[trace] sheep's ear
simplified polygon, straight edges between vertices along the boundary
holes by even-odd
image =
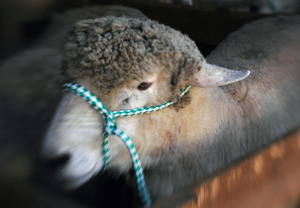
[[[230,70],[226,68],[206,63],[198,70],[193,70],[188,72],[185,76],[185,80],[186,80],[188,85],[199,87],[207,87],[220,86],[236,82],[241,80],[245,78],[250,74],[250,70],[242,71]]]

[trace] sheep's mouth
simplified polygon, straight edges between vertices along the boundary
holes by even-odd
[[[66,154],[62,156],[57,158],[53,158],[43,163],[43,168],[44,172],[42,178],[42,180],[46,183],[56,187],[63,190],[68,191],[75,189],[82,185],[92,178],[97,172],[98,174],[99,167],[99,163],[96,162],[94,165],[87,169],[80,169],[83,171],[79,172],[80,168],[71,166],[67,163],[70,161],[71,157],[69,154]]]
[[[80,176],[75,176],[75,177],[69,174],[65,174],[66,170],[63,168],[57,175],[55,179],[59,187],[64,190],[72,190],[77,188],[84,184],[88,181],[95,175],[95,171],[92,170]]]

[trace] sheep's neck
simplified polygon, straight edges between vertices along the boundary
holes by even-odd
[[[125,118],[120,119],[118,126],[128,133],[137,147],[143,149],[141,157],[144,165],[153,165],[153,159],[158,155],[165,155],[161,152],[172,149],[172,152],[165,153],[168,155],[177,154],[176,152],[184,154],[184,146],[188,149],[197,147],[200,148],[206,141],[210,142],[217,139],[221,133],[223,126],[234,125],[235,119],[228,120],[229,116],[234,117],[233,107],[233,103],[223,91],[219,88],[209,88],[205,89],[197,88],[192,88],[190,91],[191,102],[189,104],[185,104],[183,108],[179,110],[169,107],[161,111],[145,115],[141,115],[130,119],[130,121]],[[149,154],[151,159],[149,161]]]
[[[176,189],[195,180],[204,176],[221,167],[228,162],[221,159],[215,159],[214,152],[218,151],[218,147],[214,148],[212,144],[223,139],[221,136],[229,125],[235,126],[240,125],[237,118],[238,111],[232,112],[235,107],[234,100],[230,99],[229,95],[219,88],[191,88],[189,95],[191,98],[191,102],[178,111],[171,107],[165,109],[154,113],[128,118],[121,118],[118,122],[119,128],[123,129],[131,138],[136,147],[141,159],[143,166],[152,168],[159,171],[159,177],[146,171],[146,179],[150,177],[154,177],[152,181],[157,181],[158,184],[165,183],[169,186],[170,190]],[[118,149],[118,154],[115,156],[119,159],[112,160],[112,165],[121,169],[121,171],[128,170],[129,166],[125,166],[129,160],[127,150],[121,151],[121,144],[117,149],[112,147],[112,151]],[[153,194],[161,195],[167,193],[155,193],[160,190],[153,190],[156,186],[153,184],[148,184]],[[230,135],[233,140],[238,135]],[[237,117],[236,119],[228,119],[229,116],[233,117]],[[184,180],[176,180],[176,178],[182,178],[184,176]],[[164,179],[161,182],[160,178]]]
[[[214,87],[216,88],[192,88],[189,95],[191,99],[190,104],[186,104],[183,109],[177,112],[178,113],[173,113],[174,117],[172,121],[173,128],[169,129],[174,129],[178,136],[174,135],[174,141],[179,140],[188,144],[193,144],[207,140],[217,139],[222,132],[226,127],[230,126],[230,127],[238,125],[237,122],[241,121],[241,108],[238,104],[235,99],[232,99],[231,95],[225,92],[220,88]],[[167,120],[163,123],[168,123]]]

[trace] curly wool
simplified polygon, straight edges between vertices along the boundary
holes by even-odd
[[[175,75],[180,74],[183,69],[200,66],[204,59],[194,43],[191,39],[177,31],[169,27],[148,19],[139,19],[119,17],[106,17],[101,18],[84,20],[77,23],[67,38],[67,42],[65,48],[63,67],[67,75],[74,79],[81,79],[85,77],[91,78],[97,86],[103,90],[108,91],[112,88],[121,86],[126,81],[133,79],[142,79],[149,71],[162,70],[161,67]]]

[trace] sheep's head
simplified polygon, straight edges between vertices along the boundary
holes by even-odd
[[[204,59],[197,48],[194,42],[187,37],[169,27],[157,23],[150,20],[144,20],[110,17],[97,19],[85,20],[76,24],[73,31],[68,37],[68,41],[65,48],[64,64],[63,68],[68,76],[75,80],[75,82],[86,80],[96,88],[97,95],[105,102],[106,99],[103,96],[107,95],[112,98],[119,94],[123,89],[125,93],[119,101],[114,100],[107,103],[111,109],[117,109],[137,107],[159,104],[165,101],[176,99],[180,88],[182,88],[184,83],[179,83],[178,77],[185,68],[196,68],[202,66]],[[156,98],[151,97],[155,94],[151,91],[157,89]],[[144,96],[144,102],[141,104],[142,100],[140,96]]]
[[[129,109],[157,105],[171,100],[176,102],[181,90],[187,85],[202,87],[218,86],[238,81],[246,77],[249,73],[228,70],[208,64],[206,62],[193,41],[186,36],[171,28],[150,20],[130,19],[126,18],[106,17],[81,21],[76,24],[67,39],[64,56],[63,69],[66,75],[73,81],[87,88],[100,99],[109,110]],[[64,155],[64,165],[60,170],[60,175],[67,179],[70,186],[76,186],[81,184],[101,169],[103,163],[101,153],[101,139],[103,131],[103,120],[99,114],[80,98],[67,92],[62,101],[46,136],[44,147],[44,155],[54,157]],[[129,125],[129,134],[133,134],[134,127]],[[115,148],[120,146],[118,142],[114,142]],[[115,153],[116,159],[119,153]]]

